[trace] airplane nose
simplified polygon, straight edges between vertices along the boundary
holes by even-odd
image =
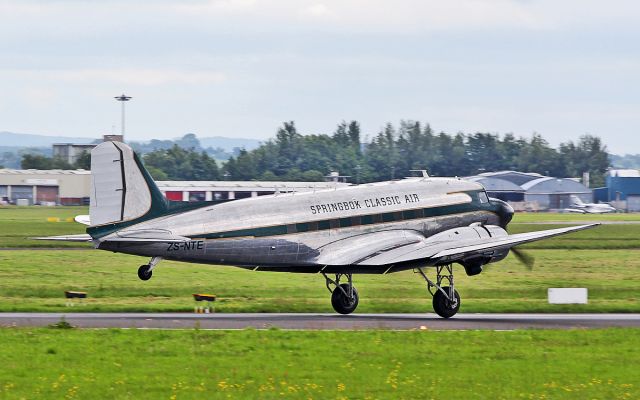
[[[496,213],[498,214],[500,221],[500,226],[505,230],[507,226],[512,219],[514,214],[514,210],[507,202],[494,198],[490,198],[491,203],[496,207]]]

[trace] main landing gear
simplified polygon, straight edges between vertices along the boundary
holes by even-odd
[[[449,318],[455,315],[458,311],[460,307],[460,296],[454,287],[453,266],[449,264],[450,265],[436,266],[436,281],[435,283],[428,278],[422,268],[417,268],[417,270],[427,282],[428,286],[427,288],[429,292],[433,297],[433,306],[435,313],[444,318]],[[445,280],[448,286],[441,286]]]
[[[350,314],[356,309],[359,301],[358,293],[352,282],[352,274],[335,274],[335,280],[328,277],[326,274],[322,273],[325,278],[327,289],[332,293],[331,300],[332,305],[335,311],[341,314]],[[340,283],[342,277],[347,277],[347,283]],[[332,290],[331,286],[335,287]]]
[[[138,270],[138,278],[144,281],[149,280],[152,276],[152,271],[157,264],[162,260],[162,257],[159,257],[155,256],[157,257],[152,257],[152,258],[149,263],[150,264],[141,265]]]

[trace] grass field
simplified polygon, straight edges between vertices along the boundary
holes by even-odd
[[[29,237],[62,235],[71,234],[85,233],[85,226],[75,222],[67,222],[67,219],[71,219],[77,215],[88,214],[88,207],[28,207],[0,206],[0,248],[22,248],[27,247],[31,248],[50,247],[82,247],[91,248],[90,244],[66,242],[40,241],[28,240]],[[62,222],[47,222],[49,217],[58,219]]]
[[[632,329],[492,332],[370,331],[347,332],[325,331],[291,332],[274,330],[214,331],[69,330],[43,329],[0,329],[0,399],[75,398],[146,399],[246,398],[356,399],[636,399],[640,394],[640,369],[635,367],[640,345],[640,331]]]
[[[489,331],[282,331],[278,330],[206,331],[195,329],[167,331],[107,329],[103,330],[2,328],[0,334],[0,399],[81,398],[138,399],[245,399],[249,398],[354,399],[640,399],[640,369],[636,367],[640,345],[640,329],[493,332]],[[47,222],[48,216],[63,220],[87,212],[86,208],[29,208],[0,208],[0,248],[15,248],[19,250],[0,250],[0,311],[193,311],[192,293],[212,292],[218,295],[215,312],[333,312],[323,278],[317,275],[253,272],[235,268],[162,261],[149,282],[138,281],[136,269],[146,258],[90,250],[88,244],[28,241],[26,237],[82,233],[85,227],[69,222]],[[640,293],[637,276],[640,266],[640,224],[611,223],[592,230],[524,246],[537,259],[533,272],[525,269],[511,256],[475,277],[467,277],[459,266],[455,281],[462,297],[462,312],[640,312]],[[431,299],[421,278],[409,271],[390,275],[359,275],[354,278],[361,297],[358,312],[431,312]],[[593,221],[593,216],[571,215],[518,214],[508,230],[512,233],[551,228],[567,223]],[[545,301],[547,287],[588,287],[589,305],[551,306]],[[90,296],[81,307],[65,308],[63,290],[87,290]],[[611,222],[640,221],[636,215],[595,216]]]
[[[216,303],[216,312],[332,312],[328,292],[320,275],[253,272],[230,267],[211,266],[163,261],[149,282],[139,281],[136,275],[137,267],[146,262],[145,258],[92,250],[31,250],[24,247],[50,246],[51,242],[28,241],[25,237],[83,232],[82,225],[65,222],[47,222],[47,217],[67,218],[87,212],[86,208],[0,208],[0,248],[24,248],[20,251],[0,250],[0,311],[191,311],[193,306],[192,294],[200,292],[215,293],[219,299]],[[537,260],[533,271],[526,270],[511,256],[502,262],[490,265],[485,272],[475,277],[467,277],[460,266],[456,266],[456,285],[462,297],[461,312],[640,312],[640,291],[637,278],[640,267],[640,224],[615,223],[568,235],[523,246]],[[355,281],[361,300],[357,312],[431,312],[431,299],[421,278],[410,271],[387,275],[357,275]],[[590,304],[568,306],[548,305],[546,299],[548,287],[588,287]],[[586,216],[570,214],[517,214],[509,228],[512,233],[550,228],[563,225],[537,223],[554,220],[557,216],[579,218]],[[63,296],[63,290],[87,290],[90,296],[82,307],[66,308]],[[612,219],[627,215],[631,220],[637,216],[629,214],[595,216]],[[531,215],[537,216],[538,220],[530,220]]]
[[[193,308],[192,293],[204,292],[217,294],[216,312],[332,312],[328,292],[320,275],[255,272],[229,267],[211,266],[163,261],[149,282],[138,281],[136,271],[143,258],[90,250],[26,251],[0,251],[0,311],[189,311]],[[456,266],[457,287],[462,297],[462,312],[640,312],[637,272],[640,268],[640,250],[576,250],[569,253],[565,250],[531,250],[538,264],[533,271],[526,270],[511,256],[505,261],[493,265],[476,277],[467,277],[460,266]],[[357,275],[354,280],[361,296],[358,312],[431,312],[431,299],[420,276],[408,271],[389,275]],[[546,304],[547,287],[589,287],[589,305],[558,306]],[[63,290],[88,290],[89,297],[82,307],[65,308]]]
[[[594,214],[562,213],[552,213],[542,212],[538,213],[524,212],[520,212],[515,214],[513,222],[518,223],[529,223],[552,222],[583,223],[587,223],[595,221],[610,222],[640,222],[640,213],[616,213]]]

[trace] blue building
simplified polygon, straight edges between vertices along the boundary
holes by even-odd
[[[606,201],[626,202],[626,210],[632,212],[636,212],[640,211],[640,171],[633,169],[616,169],[608,171],[606,178],[607,196]]]

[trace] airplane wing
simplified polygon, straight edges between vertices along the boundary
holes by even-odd
[[[469,244],[462,246],[456,246],[440,251],[433,256],[433,258],[438,258],[456,256],[469,256],[469,253],[482,252],[489,250],[510,248],[514,246],[539,240],[595,227],[600,224],[591,224],[572,227],[523,233],[519,234],[509,235],[505,237],[495,238],[491,238],[482,243],[474,244]]]
[[[108,236],[101,240],[105,242],[117,242],[124,243],[128,242],[133,243],[175,243],[186,242],[190,240],[189,238],[173,234],[170,230],[158,229],[136,229],[132,230],[126,230],[118,231],[113,234]]]
[[[361,264],[367,260],[378,255],[395,251],[406,248],[410,246],[413,248],[420,246],[425,239],[425,236],[416,231],[406,230],[389,230],[387,231],[381,231],[354,236],[333,242],[318,249],[321,253],[316,263],[323,265],[356,265]]]
[[[486,255],[493,251],[506,250],[518,245],[581,230],[592,228],[600,224],[590,224],[572,227],[500,236],[456,239],[432,241],[416,231],[400,230],[377,232],[334,242],[320,249],[321,254],[318,260],[321,264],[334,266],[343,265],[376,266],[391,266],[419,261],[425,265],[434,265],[438,263],[454,262],[477,255]]]

